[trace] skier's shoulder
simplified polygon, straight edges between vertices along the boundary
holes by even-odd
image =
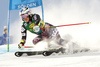
[[[23,20],[22,27],[28,26],[26,25],[28,24],[24,21]]]
[[[36,20],[41,17],[39,15],[39,14],[34,13],[34,14],[29,15],[33,18],[32,19]]]
[[[26,29],[25,26],[26,25],[24,21],[21,27],[22,29]]]
[[[34,16],[38,16],[40,15],[35,13],[30,15],[33,17]]]

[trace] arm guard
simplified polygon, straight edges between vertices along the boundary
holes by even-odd
[[[19,43],[24,44],[25,44],[26,40],[27,33],[25,28],[22,24],[21,30],[22,38],[21,37],[21,42]]]

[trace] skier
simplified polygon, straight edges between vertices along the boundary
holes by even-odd
[[[31,31],[30,32],[35,34],[38,35],[37,37],[33,39],[33,44],[35,45],[39,42],[45,39],[52,39],[56,38],[56,43],[62,46],[64,45],[65,40],[64,40],[60,37],[59,33],[56,28],[41,29],[39,28],[43,28],[53,26],[52,24],[47,23],[43,22],[38,14],[32,14],[29,8],[27,7],[25,7],[21,9],[19,13],[20,16],[23,21],[22,27],[21,28],[22,38],[20,44],[18,44],[18,48],[20,49],[24,49],[24,45],[26,41],[27,33],[27,31]]]

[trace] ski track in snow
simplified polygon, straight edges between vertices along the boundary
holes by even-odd
[[[78,54],[68,55],[61,55],[51,56],[45,57],[41,55],[32,56],[28,56],[18,57],[14,56],[14,52],[9,52],[11,53],[2,54],[0,57],[0,67],[23,67],[21,66],[28,67],[26,66],[31,67],[99,67],[100,65],[100,53],[99,52],[93,53],[87,53],[81,54],[83,53]]]
[[[90,52],[82,53],[63,55],[48,56],[46,57],[41,55],[29,56],[16,57],[14,54],[15,51],[18,50],[17,48],[15,49],[16,46],[11,45],[10,47],[14,47],[13,48],[10,52],[6,52],[6,53],[0,55],[0,67],[100,67],[100,52]],[[1,46],[2,48],[6,48],[5,44],[4,46]]]

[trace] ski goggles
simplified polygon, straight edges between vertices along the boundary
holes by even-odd
[[[28,17],[28,14],[22,14],[21,17],[23,19]]]

